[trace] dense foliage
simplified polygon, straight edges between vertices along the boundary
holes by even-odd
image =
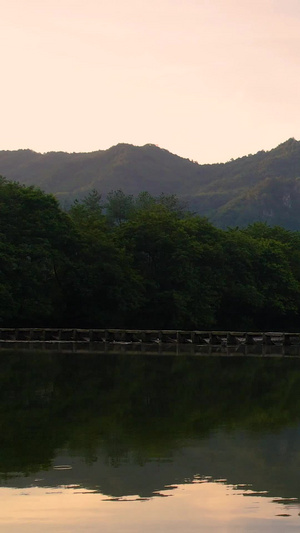
[[[217,230],[207,219],[189,213],[174,195],[154,197],[147,193],[142,193],[135,197],[119,191],[111,192],[104,203],[100,194],[94,190],[81,201],[75,201],[67,211],[63,211],[54,197],[37,189],[6,181],[2,178],[0,182],[0,326],[48,326],[198,329],[298,329],[300,302],[300,237],[298,233],[260,223],[253,224],[244,229]]]

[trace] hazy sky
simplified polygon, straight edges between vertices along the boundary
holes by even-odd
[[[268,150],[291,137],[300,138],[300,0],[0,0],[0,40],[1,52],[0,149],[30,148],[41,152],[60,150],[72,152],[105,149],[120,142],[142,145],[152,143],[200,163],[224,161],[264,149]]]

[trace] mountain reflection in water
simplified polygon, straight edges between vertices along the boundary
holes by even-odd
[[[298,506],[300,499],[300,361],[283,359],[207,358],[83,354],[2,353],[0,364],[0,419],[1,423],[0,454],[1,486],[22,489],[33,487],[68,487],[73,490],[98,493],[109,499],[148,499],[174,495],[178,488],[189,484],[218,482],[245,496],[264,496],[282,504],[283,513],[286,505]]]

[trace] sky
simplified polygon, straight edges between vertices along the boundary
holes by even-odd
[[[0,70],[1,74],[0,103],[0,151],[29,148],[39,152],[57,151],[86,152],[105,149],[122,142],[138,145],[151,143],[184,157],[203,163],[223,162],[264,149],[269,150],[291,137],[300,138],[300,0],[0,0]]]

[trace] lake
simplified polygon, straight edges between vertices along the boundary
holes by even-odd
[[[287,358],[159,356],[100,354],[56,354],[0,351],[0,480],[0,531],[5,533],[26,532],[141,532],[145,533],[213,531],[220,532],[267,532],[298,531],[300,526],[300,360]]]

